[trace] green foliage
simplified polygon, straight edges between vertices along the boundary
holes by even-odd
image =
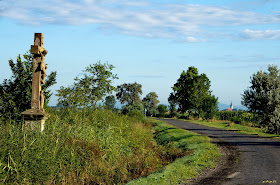
[[[175,93],[170,93],[170,96],[168,97],[169,107],[170,112],[172,113],[176,111],[176,106],[177,105],[176,101],[177,103],[176,98],[174,94]]]
[[[154,116],[158,113],[157,106],[159,102],[158,97],[158,96],[155,92],[151,92],[147,94],[146,97],[143,98],[142,102],[144,106],[144,107],[146,110],[146,115],[151,116],[155,115]]]
[[[251,76],[251,86],[246,90],[242,96],[242,104],[247,107],[248,107],[250,111],[255,112],[262,118],[261,125],[267,132],[280,134],[280,74],[277,66],[273,66],[269,65],[268,68],[268,72],[263,71],[259,71]]]
[[[165,105],[161,104],[159,105],[158,106],[159,116],[162,117],[164,117],[166,112],[167,112],[167,107]]]
[[[82,77],[77,77],[73,80],[75,81],[73,85],[69,87],[62,87],[58,90],[58,94],[55,94],[59,97],[58,99],[58,103],[63,106],[68,107],[81,107],[85,106],[92,107],[96,107],[96,103],[104,98],[106,94],[110,94],[117,89],[112,85],[114,79],[118,79],[117,75],[112,72],[114,66],[107,63],[101,64],[100,61],[95,64],[90,65],[83,71],[84,73]]]
[[[136,103],[132,104],[128,104],[123,106],[121,110],[124,115],[127,115],[131,117],[137,117],[139,119],[143,119],[144,117],[144,109],[143,104],[139,103]]]
[[[110,110],[114,110],[115,108],[116,101],[115,96],[111,95],[109,97],[108,95],[105,99],[105,101],[104,105],[106,109]]]
[[[160,170],[150,174],[146,177],[142,177],[138,179],[129,182],[128,185],[159,185],[182,184],[188,184],[188,179],[197,177],[202,170],[208,168],[213,168],[221,155],[216,145],[212,144],[209,137],[204,136],[185,130],[169,125],[168,125],[161,121],[153,120],[153,123],[156,125],[155,130],[155,138],[157,142],[166,145],[170,145],[175,148],[179,148],[190,154],[178,159],[164,168]]]
[[[133,104],[137,103],[141,103],[140,96],[141,94],[142,96],[142,85],[135,82],[133,83],[125,83],[121,85],[117,86],[118,91],[116,95],[117,99],[123,104],[127,103],[132,105]]]
[[[20,119],[20,113],[26,110],[31,108],[32,79],[33,68],[33,64],[32,55],[28,52],[23,55],[23,59],[19,54],[15,63],[12,59],[9,60],[9,64],[12,71],[12,77],[9,79],[5,79],[0,86],[0,113],[1,119]],[[56,72],[50,72],[45,81],[45,85],[42,85],[42,90],[44,91],[45,101],[46,106],[52,94],[49,89],[53,85],[56,83]]]
[[[46,122],[46,126],[44,132],[36,131],[31,132],[21,125],[13,123],[7,124],[0,123],[1,134],[0,139],[0,184],[122,184],[134,178],[146,175],[150,172],[160,168],[174,160],[174,156],[182,157],[181,150],[177,151],[168,145],[165,146],[157,145],[153,138],[152,127],[148,122],[144,124],[138,120],[134,118],[118,114],[108,110],[102,110],[84,109],[80,110],[74,109],[64,109],[56,110],[48,109],[50,116]]]
[[[205,74],[198,74],[197,68],[193,67],[189,67],[187,72],[185,71],[182,72],[179,78],[172,88],[174,92],[170,94],[169,101],[174,107],[175,100],[179,107],[179,111],[184,112],[188,111],[189,112],[193,112],[199,116],[205,118],[212,118],[214,113],[217,109],[217,105],[218,99],[211,95],[210,86],[210,81]]]
[[[212,96],[208,95],[210,96],[206,96],[203,102],[203,105],[201,109],[202,109],[203,118],[208,119],[213,119],[218,110],[218,97],[217,99],[214,95]]]

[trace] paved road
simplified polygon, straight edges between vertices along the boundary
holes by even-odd
[[[164,121],[178,127],[185,129],[217,139],[221,142],[224,142],[231,145],[235,145],[240,153],[238,160],[238,163],[231,173],[232,175],[228,176],[219,183],[217,184],[230,185],[237,185],[278,184],[280,185],[280,142],[274,141],[270,139],[255,136],[236,133],[231,131],[227,131],[195,124],[189,123],[184,121],[176,120],[165,120]]]

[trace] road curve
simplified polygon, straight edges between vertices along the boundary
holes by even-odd
[[[226,179],[220,179],[220,182],[216,184],[231,185],[239,185],[278,184],[280,185],[280,142],[271,139],[254,136],[251,135],[241,134],[231,131],[227,131],[209,127],[191,123],[185,121],[165,119],[161,119],[161,120],[178,127],[185,129],[204,135],[206,135],[219,141],[220,142],[236,146],[236,147],[239,152],[238,162],[235,167],[231,170],[231,174],[227,175]]]

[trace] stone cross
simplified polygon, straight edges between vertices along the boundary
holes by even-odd
[[[44,81],[46,76],[45,65],[44,60],[45,62],[45,56],[47,52],[43,47],[43,34],[41,33],[35,33],[34,40],[34,45],[31,45],[31,52],[33,55],[33,64],[32,85],[32,90],[31,105],[31,109],[25,111],[21,113],[21,114],[27,118],[29,117],[33,118],[34,116],[36,117],[40,116],[40,120],[45,114],[45,112],[43,108],[44,104],[44,97],[43,92],[40,86],[46,82]]]

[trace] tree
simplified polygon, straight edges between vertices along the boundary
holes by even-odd
[[[164,117],[164,115],[167,111],[167,107],[165,105],[161,104],[159,105],[158,106],[159,116],[162,117]]]
[[[9,64],[12,71],[12,77],[9,79],[5,79],[3,83],[0,86],[0,97],[1,117],[5,119],[20,119],[20,113],[26,110],[31,108],[32,81],[33,67],[33,59],[32,61],[33,56],[28,52],[23,55],[23,61],[21,56],[19,54],[15,63],[12,59],[9,60]],[[42,90],[44,91],[45,101],[45,105],[46,107],[52,94],[49,89],[53,85],[56,83],[56,72],[50,72],[45,81],[45,84],[42,85]]]
[[[264,71],[259,71],[251,76],[251,86],[246,90],[242,96],[242,105],[248,107],[249,111],[257,113],[261,119],[261,126],[266,129],[267,132],[280,134],[280,72],[276,66],[270,65],[268,67],[268,72]]]
[[[196,113],[200,116],[203,116],[205,109],[204,107],[206,102],[211,99],[211,95],[210,86],[210,81],[204,73],[199,75],[198,72],[197,68],[196,68],[192,66],[188,68],[188,71],[183,71],[180,76],[179,78],[172,88],[175,94],[171,94],[169,98],[170,102],[175,100],[179,107],[179,111],[184,112],[188,111],[191,112]],[[216,106],[212,107],[213,108]]]
[[[69,87],[62,87],[56,92],[58,92],[57,96],[59,97],[58,102],[64,106],[77,107],[82,107],[86,106],[91,107],[96,107],[96,103],[104,98],[106,94],[110,94],[117,89],[112,85],[114,79],[118,79],[117,75],[112,72],[114,66],[107,63],[103,64],[102,65],[100,61],[95,64],[90,65],[83,71],[84,73],[82,77],[77,77],[73,80],[75,81],[73,85]]]
[[[116,95],[117,99],[123,104],[128,103],[128,104],[132,105],[136,103],[141,103],[140,96],[141,94],[142,96],[142,85],[135,82],[133,83],[125,83],[121,85],[117,86],[118,91]]]
[[[144,115],[144,109],[143,104],[139,103],[135,103],[133,104],[127,104],[123,106],[121,110],[123,114],[131,116],[143,117]]]
[[[114,110],[115,108],[116,101],[115,96],[111,95],[109,97],[108,95],[105,99],[105,103],[104,104],[106,109],[110,110]]]
[[[203,114],[203,118],[208,119],[213,119],[215,115],[218,110],[218,97],[217,99],[214,95],[212,96],[208,95],[210,96],[205,97],[205,98],[203,102],[202,110]]]
[[[174,94],[175,93],[170,93],[170,96],[168,97],[169,107],[170,113],[172,113],[176,111],[176,106],[177,105],[176,101],[177,103],[176,98]]]
[[[158,96],[155,92],[151,92],[147,94],[145,98],[144,97],[142,101],[144,106],[144,107],[147,111],[146,114],[149,115],[156,115],[158,113],[157,108],[158,102],[159,104]]]

